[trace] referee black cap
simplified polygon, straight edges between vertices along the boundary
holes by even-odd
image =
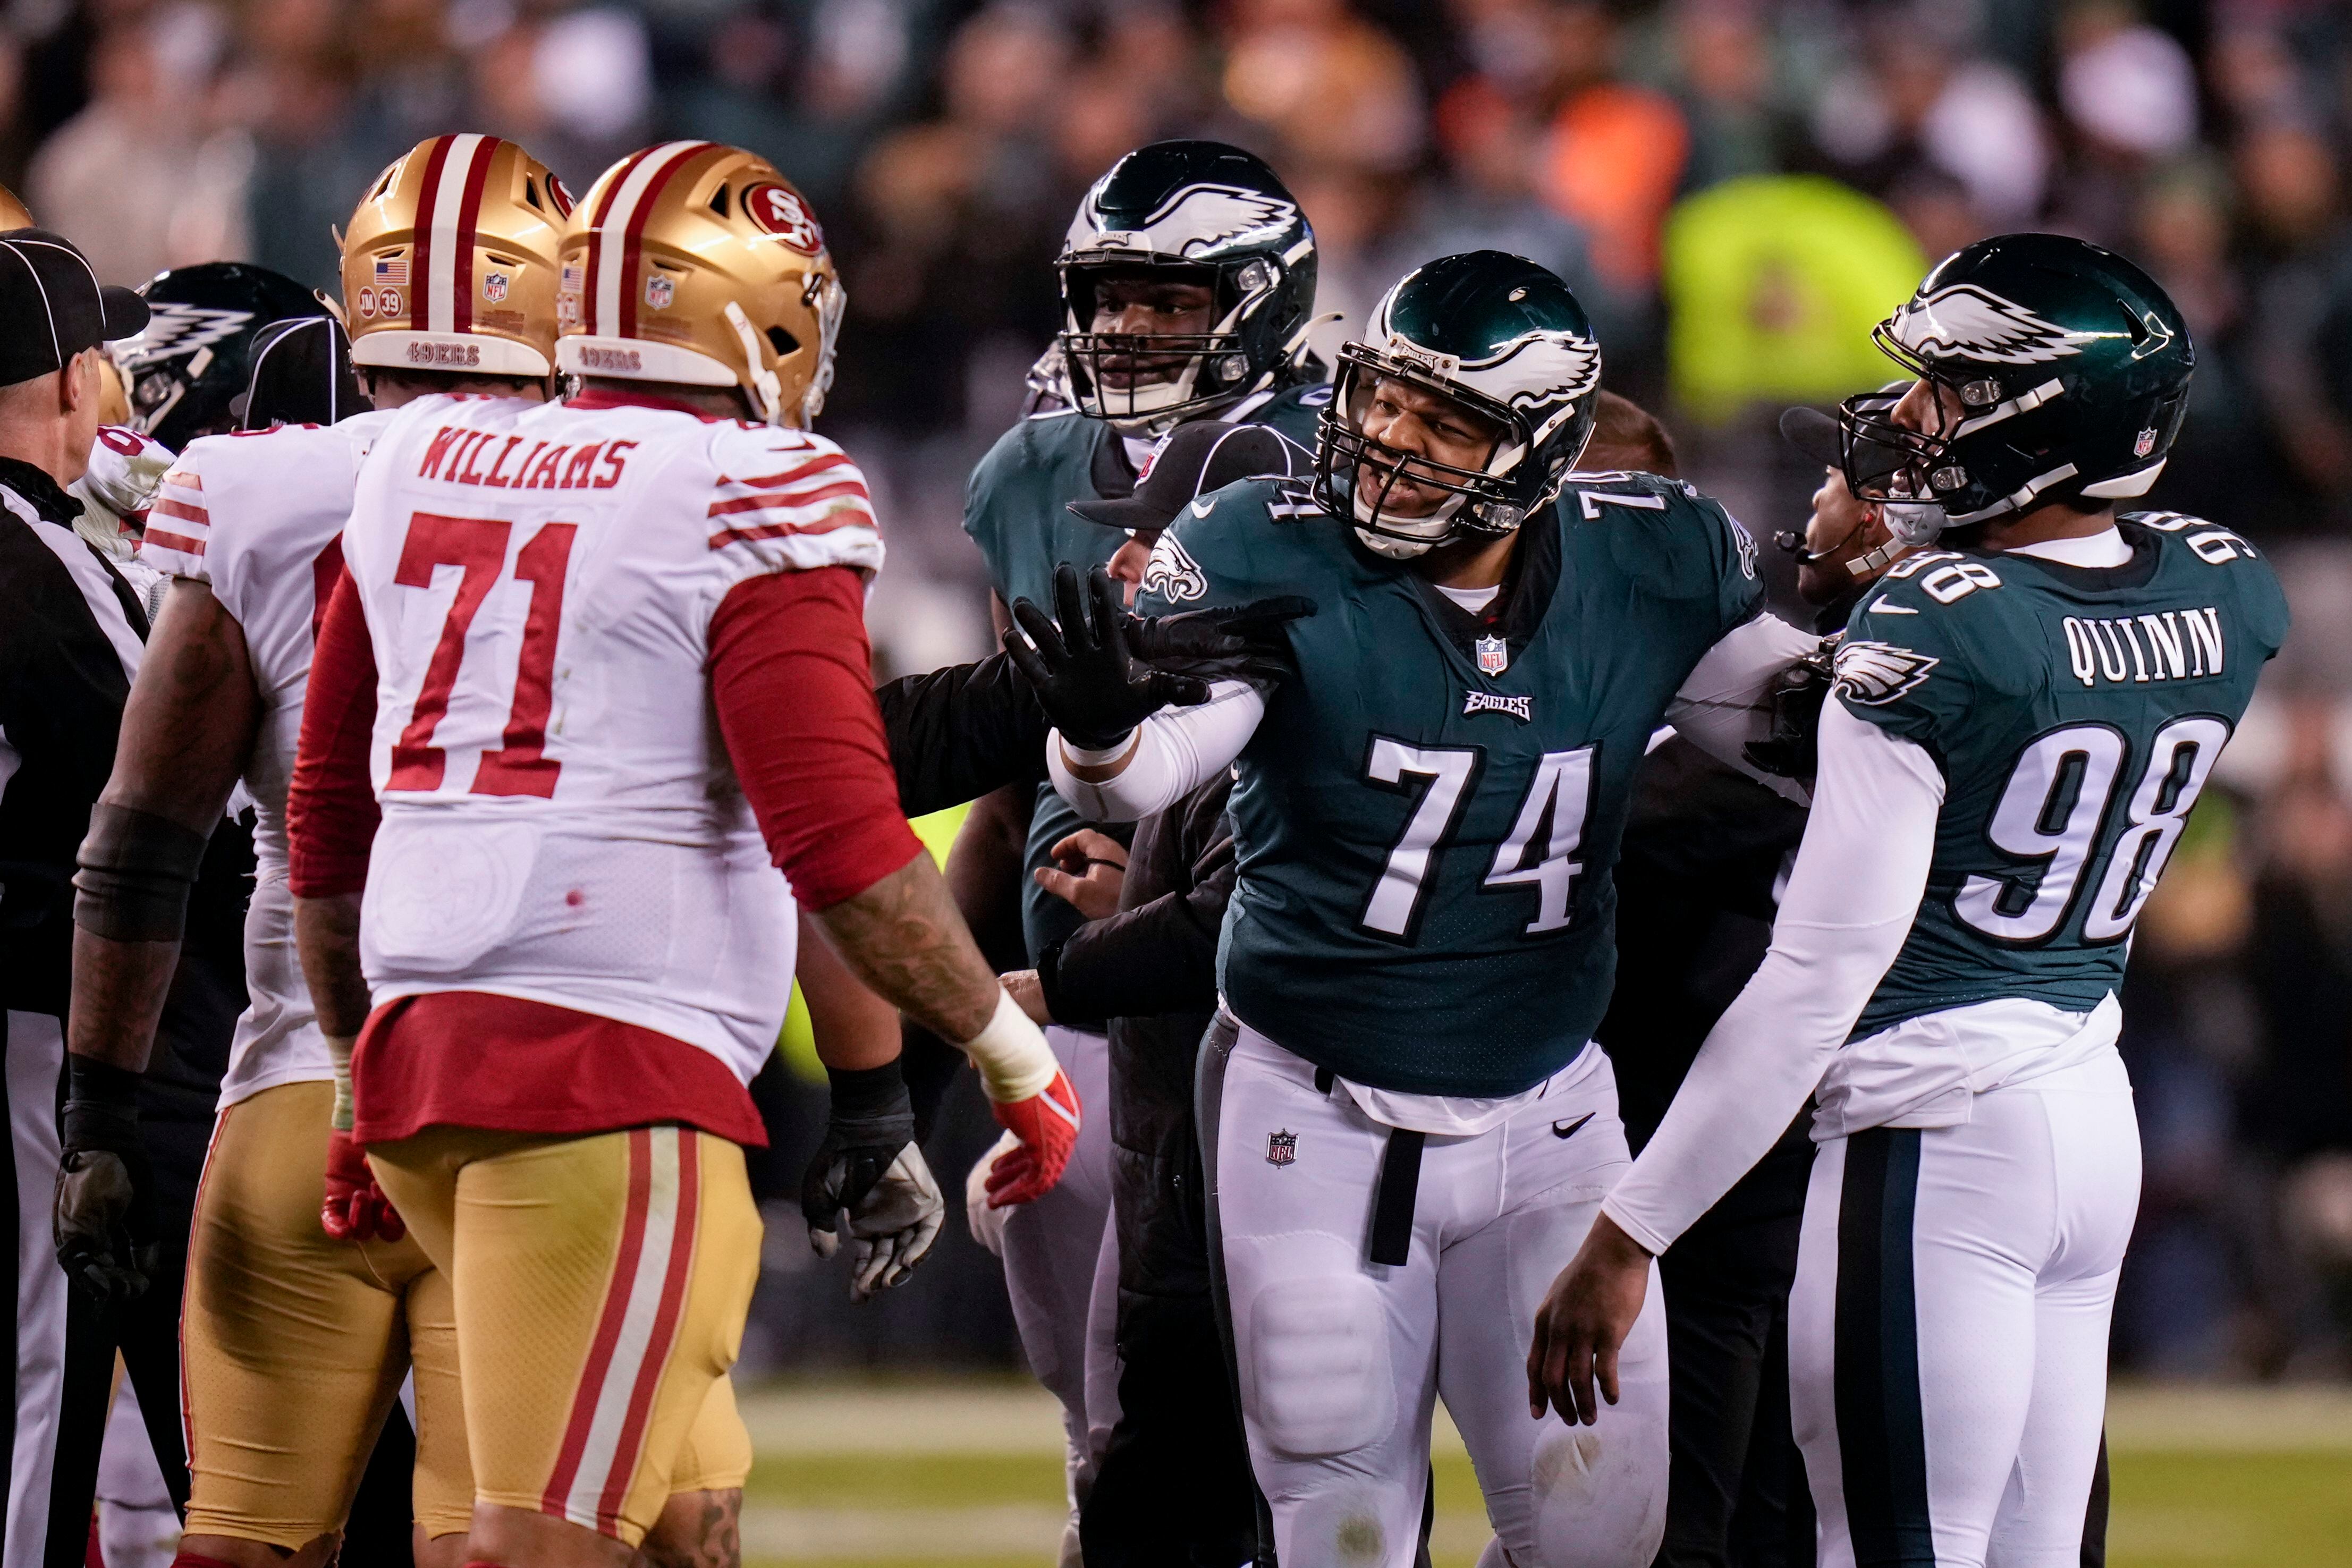
[[[1265,476],[1299,477],[1312,471],[1312,455],[1267,425],[1204,420],[1179,425],[1152,456],[1132,496],[1123,498],[1068,503],[1070,512],[1087,520],[1131,531],[1166,528],[1188,505],[1205,494],[1247,478]]]
[[[144,301],[129,289],[101,286],[85,256],[68,239],[37,227],[0,232],[0,385],[13,385],[60,369],[78,353],[106,342],[135,336],[146,327],[149,313]]]
[[[341,323],[330,314],[272,321],[256,335],[249,387],[232,401],[231,408],[243,430],[266,430],[278,423],[330,425],[372,406],[358,386],[352,363],[350,340]]]

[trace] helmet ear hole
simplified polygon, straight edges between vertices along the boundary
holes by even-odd
[[[765,336],[779,358],[786,358],[798,351],[801,346],[800,340],[781,326],[771,326],[766,329]]]
[[[525,197],[529,205],[537,210],[546,211],[541,197],[536,179],[527,174],[526,179]]]
[[[730,215],[730,197],[728,186],[722,183],[713,193],[708,204],[712,212],[723,219]]]

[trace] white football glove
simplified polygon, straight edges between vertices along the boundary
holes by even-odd
[[[853,1262],[851,1298],[860,1304],[885,1290],[903,1282],[931,1250],[944,1227],[944,1199],[917,1145],[909,1142],[900,1149],[887,1168],[855,1206],[838,1210],[835,1228],[810,1228],[811,1244],[820,1258],[831,1258],[844,1239],[849,1242]]]
[[[1002,1259],[1005,1227],[1014,1207],[989,1205],[987,1181],[999,1157],[1023,1146],[1019,1138],[1008,1131],[973,1165],[968,1176],[965,1193],[967,1226],[972,1238],[991,1252]]]

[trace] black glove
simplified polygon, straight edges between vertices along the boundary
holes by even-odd
[[[1818,728],[1822,707],[1833,680],[1834,640],[1827,640],[1816,651],[1791,664],[1776,675],[1764,698],[1770,711],[1770,732],[1766,739],[1748,743],[1743,749],[1748,761],[1760,771],[1811,785],[1818,770]]]
[[[70,1283],[102,1303],[126,1301],[143,1294],[160,1261],[161,1241],[151,1165],[140,1134],[136,1100],[141,1074],[80,1055],[68,1056],[68,1096],[63,1112],[61,1160],[55,1197],[52,1229],[59,1262]]]
[[[1168,705],[1192,706],[1210,699],[1207,679],[1159,668],[1141,661],[1129,637],[1136,620],[1122,608],[1119,591],[1101,567],[1095,568],[1082,584],[1076,566],[1065,561],[1055,568],[1054,586],[1059,625],[1026,599],[1016,599],[1010,609],[1017,628],[1005,632],[1003,644],[1015,666],[1033,686],[1047,716],[1070,743],[1087,749],[1108,749],[1131,732],[1141,721]]]
[[[1265,599],[1239,606],[1183,612],[1169,615],[1129,619],[1129,642],[1139,657],[1155,667],[1211,681],[1235,679],[1269,686],[1295,672],[1284,629],[1289,622],[1315,614],[1314,601],[1296,595]]]
[[[896,1061],[870,1070],[827,1071],[832,1091],[831,1113],[823,1139],[804,1175],[802,1199],[813,1248],[820,1257],[830,1258],[845,1239],[854,1252],[853,1299],[861,1301],[902,1281],[929,1254],[944,1223],[944,1203],[913,1139],[915,1116],[901,1070]]]

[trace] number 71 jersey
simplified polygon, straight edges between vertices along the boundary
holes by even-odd
[[[370,770],[384,814],[371,861],[362,927],[363,957],[377,1000],[437,990],[491,990],[629,1022],[714,1051],[748,1079],[772,1047],[790,989],[793,929],[789,899],[736,780],[706,675],[712,614],[733,586],[761,574],[835,566],[877,570],[883,556],[863,480],[848,458],[824,438],[629,401],[541,404],[506,399],[436,397],[406,408],[379,437],[362,470],[343,556],[364,610],[379,677]]]
[[[1990,1000],[2019,998],[2086,1013],[2121,985],[2132,927],[2183,831],[2189,813],[2287,628],[2287,608],[2273,570],[2253,547],[2228,529],[2174,513],[2128,515],[2117,525],[2134,556],[2120,567],[2091,569],[2011,552],[1990,556],[1935,549],[1900,560],[1856,607],[1837,658],[1834,695],[1853,716],[1927,749],[1947,782],[1927,890],[1909,935],[1853,1030],[1857,1040],[1921,1015]]]

